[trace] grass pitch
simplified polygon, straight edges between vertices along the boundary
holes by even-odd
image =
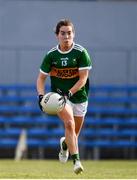
[[[0,179],[9,178],[14,179],[12,178],[21,179],[137,179],[137,161],[101,161],[94,161],[90,160],[86,161],[82,161],[85,170],[83,174],[78,175],[74,174],[72,161],[69,161],[65,164],[61,164],[59,161],[55,160],[25,160],[17,162],[13,160],[0,160]]]

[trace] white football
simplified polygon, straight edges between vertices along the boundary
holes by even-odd
[[[44,112],[48,114],[56,114],[62,110],[64,108],[65,104],[65,100],[62,96],[57,93],[54,92],[50,92],[44,95],[42,100],[41,103],[42,107]]]

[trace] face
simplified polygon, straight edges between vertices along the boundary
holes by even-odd
[[[72,46],[74,37],[74,33],[71,26],[63,26],[60,28],[59,35],[58,33],[57,38],[59,42],[60,48],[62,51],[66,51],[70,49]]]

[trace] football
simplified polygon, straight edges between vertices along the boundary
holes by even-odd
[[[44,112],[48,114],[52,114],[54,115],[61,111],[64,107],[66,102],[65,103],[65,98],[57,93],[53,92],[50,92],[44,95],[42,100],[41,103],[42,107]]]

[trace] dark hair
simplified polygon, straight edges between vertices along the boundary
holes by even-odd
[[[55,33],[58,35],[61,27],[64,26],[71,26],[74,33],[74,26],[72,22],[68,19],[63,19],[61,20],[57,23],[57,24],[55,28]]]

